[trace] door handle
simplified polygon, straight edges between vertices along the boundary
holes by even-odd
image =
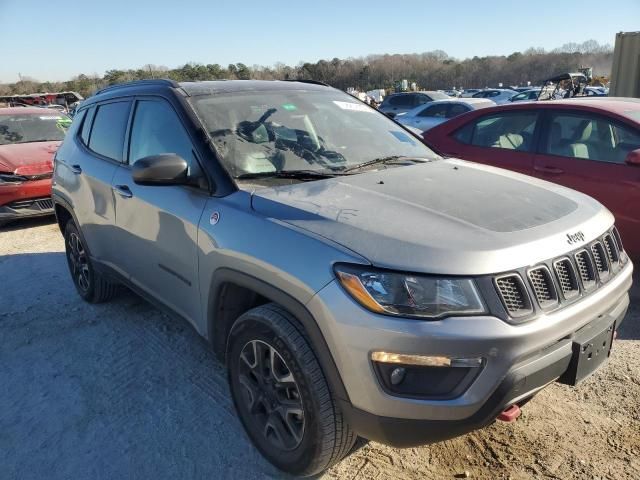
[[[75,165],[71,165],[70,168],[71,172],[77,175],[82,173],[82,168],[77,164],[73,164]]]
[[[534,167],[534,171],[535,170],[542,173],[555,174],[561,174],[565,171],[561,169],[556,167],[550,166],[541,166],[537,165],[535,166]]]
[[[130,189],[127,185],[115,185],[111,188],[122,197],[125,198],[131,198],[133,195]]]

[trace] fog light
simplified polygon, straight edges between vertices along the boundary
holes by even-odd
[[[391,372],[390,379],[392,385],[397,385],[401,383],[404,379],[406,371],[406,369],[402,367],[397,367],[399,368],[396,368]]]
[[[482,357],[462,358],[453,358],[445,356],[431,356],[408,354],[399,354],[380,351],[371,352],[371,359],[376,362],[391,364],[397,364],[417,366],[430,367],[480,367],[482,364]]]

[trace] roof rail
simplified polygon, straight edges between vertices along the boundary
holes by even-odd
[[[316,80],[310,79],[287,79],[284,81],[298,82],[312,84],[325,86],[330,87],[330,85],[324,82]]]
[[[165,86],[174,88],[178,88],[180,86],[176,81],[168,79],[150,79],[146,80],[137,80],[129,82],[121,83],[116,84],[105,87],[95,92],[94,95],[101,94],[108,91],[134,86],[143,86],[147,85],[152,86],[154,85],[159,86]]]

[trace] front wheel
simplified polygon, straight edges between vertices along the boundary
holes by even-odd
[[[111,299],[115,294],[117,290],[117,285],[104,278],[99,272],[95,271],[90,258],[89,253],[82,236],[73,221],[69,220],[64,229],[65,247],[67,261],[70,273],[76,289],[81,297],[86,301],[92,303],[100,303]]]
[[[344,457],[353,446],[356,436],[344,418],[331,392],[315,355],[307,340],[299,330],[299,324],[288,312],[273,303],[252,309],[238,319],[231,331],[228,344],[229,380],[233,399],[241,421],[253,443],[268,460],[282,470],[297,475],[309,476],[323,471]]]

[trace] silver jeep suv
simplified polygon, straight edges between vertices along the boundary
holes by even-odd
[[[231,394],[246,432],[265,457],[283,470],[304,476],[320,472],[347,455],[358,436],[401,447],[444,440],[487,425],[499,416],[514,417],[525,402],[552,381],[576,384],[606,361],[615,333],[627,310],[633,270],[610,213],[593,199],[562,187],[495,168],[439,157],[402,126],[338,90],[313,82],[223,81],[188,83],[154,80],[108,87],[83,103],[56,157],[53,194],[58,222],[65,238],[68,265],[78,293],[90,303],[108,300],[122,283],[169,312],[190,322],[228,367]]]

